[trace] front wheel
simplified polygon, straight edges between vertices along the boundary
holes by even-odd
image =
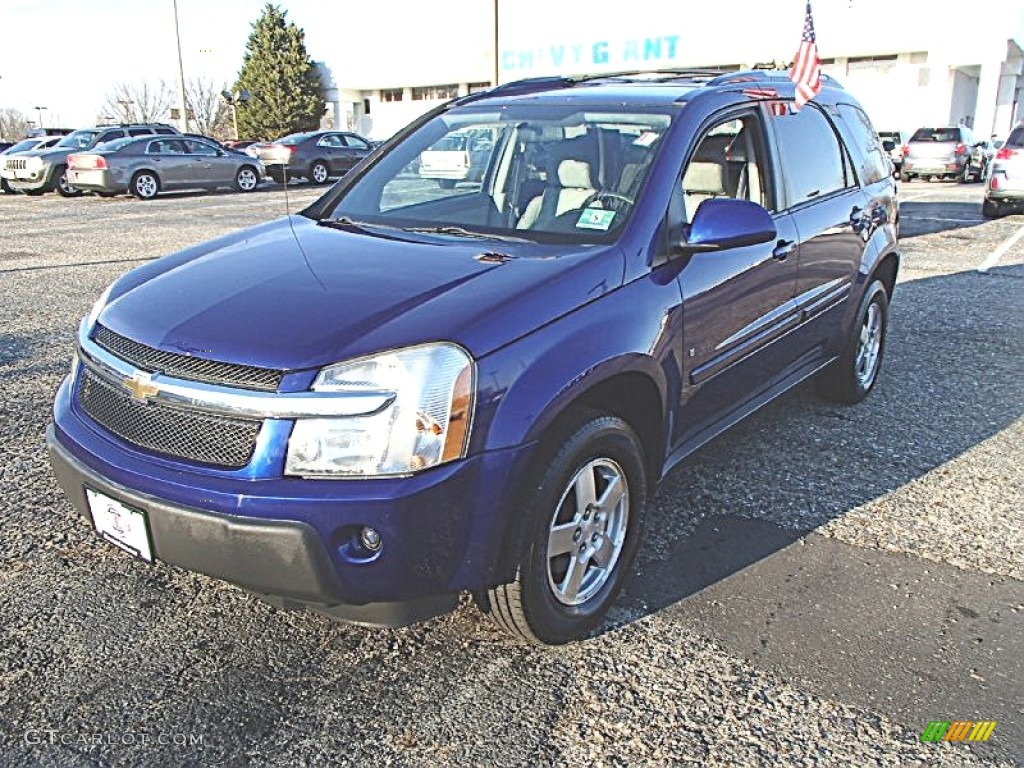
[[[875,384],[882,363],[888,319],[888,294],[882,281],[875,280],[869,287],[859,307],[856,320],[841,356],[818,376],[816,383],[819,394],[829,400],[847,404],[854,404],[864,400]]]
[[[647,490],[642,445],[630,426],[619,418],[588,410],[573,414],[564,429],[544,444],[544,460],[538,462],[522,499],[523,525],[527,526],[523,552],[514,581],[487,591],[486,608],[497,624],[515,636],[537,644],[561,644],[586,636],[604,617],[628,575],[639,544]]]
[[[143,200],[148,200],[152,199],[158,194],[160,186],[159,180],[154,173],[147,171],[141,171],[134,176],[131,183],[131,191],[134,196]]]
[[[237,191],[242,192],[251,192],[255,190],[259,182],[256,172],[249,166],[244,166],[237,172],[234,185]]]

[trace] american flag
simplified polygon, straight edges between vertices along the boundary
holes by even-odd
[[[805,20],[801,43],[793,64],[790,78],[796,85],[796,105],[798,109],[821,90],[820,75],[821,69],[813,23],[810,0],[806,4]]]

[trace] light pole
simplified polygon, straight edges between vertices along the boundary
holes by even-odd
[[[40,129],[44,128],[43,123],[42,112],[47,110],[49,107],[41,106],[36,106],[33,108],[37,111],[38,119],[38,124]]]
[[[183,132],[188,132],[188,117],[185,80],[184,78],[178,18],[177,0],[173,0],[175,31],[176,36],[179,70],[179,105]]]
[[[221,94],[224,101],[230,106],[232,111],[234,140],[240,139],[239,135],[237,121],[237,106],[240,104],[245,104],[249,102],[251,98],[250,92],[246,90],[237,90],[233,93],[225,90]]]

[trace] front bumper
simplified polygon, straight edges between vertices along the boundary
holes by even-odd
[[[47,443],[51,461],[57,480],[78,512],[91,521],[85,486],[146,512],[155,557],[168,563],[234,583],[269,599],[273,603],[286,608],[308,606],[342,619],[365,624],[401,626],[449,611],[457,604],[455,595],[429,596],[411,600],[354,605],[344,605],[345,594],[317,531],[302,522],[222,515],[166,502],[112,482],[74,457],[58,440],[52,423],[47,430]]]
[[[5,170],[2,175],[12,189],[19,191],[31,191],[50,188],[51,184],[51,177],[54,169],[53,165],[45,165],[38,168],[25,170]]]
[[[89,518],[84,485],[147,512],[151,528],[153,552],[157,559],[231,582],[286,606],[305,605],[346,620],[395,626],[451,609],[458,593],[508,581],[502,556],[513,514],[516,483],[528,459],[531,446],[487,452],[407,477],[354,480],[311,480],[283,476],[283,440],[287,440],[287,421],[268,420],[266,453],[258,451],[249,466],[239,470],[212,469],[154,454],[122,441],[92,420],[78,405],[69,379],[58,389],[48,441],[55,472],[75,507]],[[373,554],[352,545],[364,525],[379,531],[384,545]]]

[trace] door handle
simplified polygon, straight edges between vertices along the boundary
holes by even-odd
[[[795,241],[781,239],[776,243],[776,247],[772,250],[772,258],[779,261],[785,261],[793,251],[796,245]]]

